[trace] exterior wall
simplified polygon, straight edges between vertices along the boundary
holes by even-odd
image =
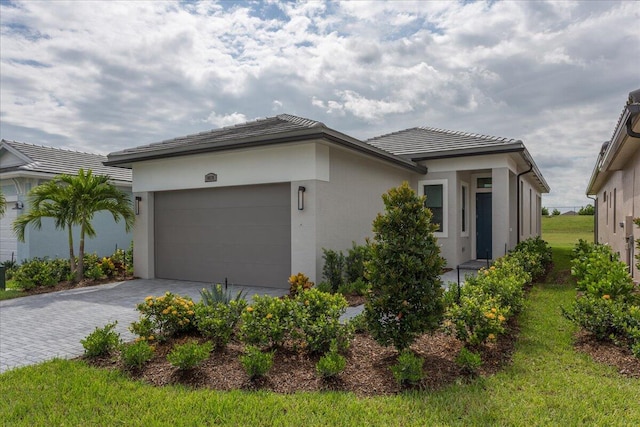
[[[384,205],[381,196],[391,188],[399,186],[403,181],[409,182],[415,174],[403,169],[391,166],[383,162],[331,146],[330,151],[330,181],[316,181],[315,189],[316,193],[315,206],[316,228],[315,255],[315,281],[322,281],[322,248],[345,251],[352,247],[352,241],[362,245],[367,237],[373,237],[372,224],[377,214],[384,211]]]

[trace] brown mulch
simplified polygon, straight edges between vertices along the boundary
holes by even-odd
[[[53,286],[39,286],[22,292],[28,296],[31,295],[35,295],[67,290],[87,287],[116,282],[121,281],[125,281],[134,279],[134,276],[125,276],[123,277],[116,277],[98,280],[88,279],[84,279],[81,281],[76,283],[69,281],[63,281]]]
[[[207,361],[192,371],[182,373],[167,362],[166,357],[173,345],[200,338],[196,336],[185,336],[157,344],[154,358],[141,370],[127,371],[130,376],[156,386],[180,384],[196,388],[204,388],[224,391],[240,389],[249,390],[261,389],[281,393],[292,393],[300,391],[318,391],[329,390],[351,392],[359,396],[390,395],[401,391],[394,378],[389,366],[396,364],[397,353],[394,349],[380,346],[367,334],[358,333],[345,354],[347,361],[346,369],[334,380],[324,380],[317,375],[314,367],[320,356],[280,348],[275,352],[274,366],[263,380],[255,382],[249,380],[239,361],[239,357],[243,354],[243,344],[234,342],[223,349],[215,350]],[[458,340],[442,333],[422,335],[411,347],[424,361],[425,380],[413,387],[420,389],[439,389],[449,384],[468,379],[454,361],[462,345]],[[503,336],[496,342],[480,349],[483,363],[477,374],[484,376],[493,374],[510,362],[518,327],[512,326],[510,333]],[[113,358],[104,358],[87,362],[93,365],[105,368],[125,370],[119,361]]]
[[[636,378],[640,378],[640,360],[633,355],[629,349],[607,341],[599,341],[589,332],[582,330],[575,334],[575,341],[574,346],[576,350],[587,354],[597,362],[615,367],[618,373],[626,377]]]

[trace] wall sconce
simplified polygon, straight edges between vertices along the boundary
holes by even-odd
[[[298,189],[298,210],[303,210],[304,208],[304,194],[306,190],[307,189],[303,186],[299,186]]]
[[[140,203],[142,199],[140,196],[136,196],[135,199],[135,215],[139,215],[140,211]]]
[[[16,201],[13,209],[16,210],[22,210],[24,207],[24,205],[22,201]]]

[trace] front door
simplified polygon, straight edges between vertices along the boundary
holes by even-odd
[[[476,259],[492,259],[492,193],[476,193]]]

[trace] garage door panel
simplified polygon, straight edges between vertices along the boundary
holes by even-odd
[[[291,226],[290,183],[278,184],[164,192],[155,193],[155,227],[156,277],[209,282],[223,281],[226,276],[231,283],[287,287],[287,279],[291,271]]]

